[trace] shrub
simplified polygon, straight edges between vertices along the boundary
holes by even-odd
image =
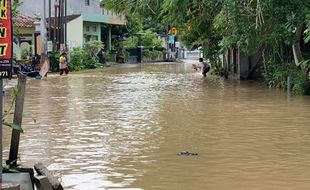
[[[157,34],[148,30],[146,31],[138,37],[136,36],[132,37],[130,40],[126,41],[123,42],[123,47],[128,48],[134,48],[138,46],[139,44],[139,37],[140,39],[141,45],[148,48],[159,47],[162,45],[162,39],[157,39]]]
[[[99,41],[93,41],[85,43],[83,48],[74,48],[73,51],[70,52],[70,57],[69,66],[70,70],[75,71],[79,71],[83,69],[92,69],[96,68],[97,62],[98,64],[98,59],[97,54],[99,50],[102,46],[102,43]]]
[[[144,50],[143,52],[143,56],[147,58],[150,58],[151,56],[151,51],[149,50]]]
[[[59,62],[60,53],[58,52],[50,52],[49,55],[51,70],[53,72],[58,72],[59,70],[59,65],[58,60]]]
[[[291,86],[292,91],[296,94],[309,94],[310,92],[309,79],[307,75],[302,70],[298,68],[294,65],[281,63],[281,62],[274,61],[270,61],[265,64],[265,70],[263,73],[264,80],[266,81],[269,87],[283,88],[284,90],[287,86],[287,77],[291,77],[292,81]]]
[[[84,64],[84,63],[86,56],[86,52],[81,48],[75,48],[70,52],[70,56],[69,65],[70,70],[75,71],[79,71],[86,68]]]
[[[122,42],[123,47],[128,48],[136,48],[138,44],[138,37],[132,37],[131,39],[126,41]]]
[[[21,59],[27,59],[30,54],[29,50],[27,49],[22,49],[21,54]]]
[[[158,58],[161,58],[163,54],[163,53],[162,51],[158,51],[154,50],[155,51],[151,51],[147,49],[145,50],[143,50],[143,56],[147,58],[153,59],[154,60]]]

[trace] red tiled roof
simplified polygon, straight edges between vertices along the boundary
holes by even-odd
[[[18,14],[14,16],[13,17],[13,24],[15,27],[28,28],[33,28],[35,27],[34,22],[39,21],[39,19],[34,17],[29,16],[22,14]]]

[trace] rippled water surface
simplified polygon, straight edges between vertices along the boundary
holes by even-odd
[[[25,117],[23,121],[24,133],[21,137],[20,156],[23,165],[31,166],[38,161],[42,162],[58,176],[62,178],[65,189],[84,190],[124,189],[139,190],[143,189],[174,190],[294,190],[310,190],[310,97],[289,97],[283,92],[268,89],[263,85],[252,82],[226,81],[212,76],[204,78],[198,73],[191,72],[190,66],[179,64],[160,65],[120,66],[111,68],[107,71],[90,72],[79,74],[71,74],[67,77],[51,76],[42,81],[28,80],[24,110],[37,119],[35,124],[30,118]],[[9,138],[9,130],[5,130],[4,154],[8,154]],[[176,156],[182,150],[198,153],[198,156]]]

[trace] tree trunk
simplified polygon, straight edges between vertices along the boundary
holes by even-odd
[[[295,34],[296,41],[294,45],[292,47],[294,57],[294,61],[297,67],[298,65],[299,67],[300,62],[303,61],[302,51],[301,50],[300,43],[302,36],[303,29],[302,25],[298,27]]]

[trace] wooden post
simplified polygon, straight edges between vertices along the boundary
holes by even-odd
[[[27,79],[26,75],[24,75],[20,74],[18,77],[18,87],[17,85],[18,90],[18,94],[16,98],[15,106],[14,117],[13,123],[21,126],[22,122],[23,109],[24,103],[25,90],[26,84],[26,79]],[[17,164],[18,152],[20,136],[20,131],[13,129],[12,131],[11,142],[9,158],[8,163],[10,163],[14,166],[18,165]]]
[[[67,0],[65,0],[64,4],[65,14],[64,12],[65,22],[64,20],[65,24],[64,39],[65,39],[64,42],[66,49],[67,52],[67,24],[68,20],[67,15]]]
[[[50,42],[52,39],[52,30],[51,15],[51,0],[49,0],[48,3],[48,13],[49,17],[48,21],[49,27],[48,26],[49,30],[48,39]]]
[[[2,129],[3,129],[2,117],[3,111],[3,80],[4,79],[0,78],[0,183],[2,183],[2,174],[3,168],[2,164],[3,150],[2,141],[3,141],[2,137],[3,133]]]
[[[57,26],[57,7],[55,3],[54,8],[54,22],[53,37],[54,37],[53,44],[53,50],[56,51],[57,51],[57,37],[58,33]]]

